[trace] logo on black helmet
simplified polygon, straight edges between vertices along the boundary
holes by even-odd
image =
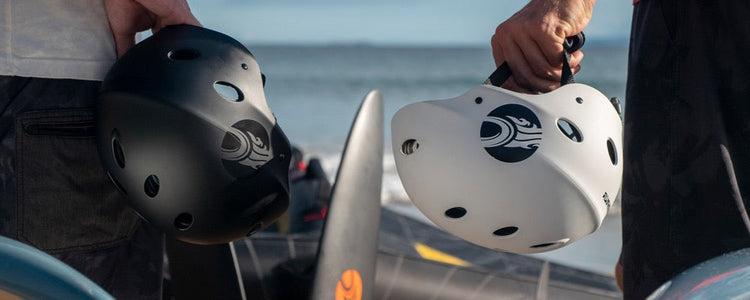
[[[244,177],[250,175],[273,158],[273,153],[270,144],[270,140],[267,132],[261,124],[252,120],[243,120],[234,124],[225,135],[221,145],[222,151],[222,160],[225,167],[230,174],[236,177]]]
[[[530,110],[522,105],[514,104],[506,104],[495,109],[486,116],[482,124],[480,134],[482,144],[487,152],[496,159],[501,161],[510,163],[523,161],[532,155],[538,148],[542,139],[542,126],[537,116]]]

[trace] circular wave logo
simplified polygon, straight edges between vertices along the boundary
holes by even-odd
[[[540,145],[542,138],[542,126],[537,116],[530,110],[524,106],[516,104],[508,104],[499,107],[490,112],[482,122],[480,135],[482,144],[487,152],[496,159],[505,162],[511,163],[523,161],[533,155]]]
[[[252,120],[241,120],[233,125],[225,134],[221,146],[222,151],[221,155],[224,166],[230,174],[238,178],[249,176],[272,159],[273,159],[273,154],[268,133],[260,123]]]

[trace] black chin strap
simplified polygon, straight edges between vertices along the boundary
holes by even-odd
[[[574,82],[574,78],[569,62],[571,56],[569,52],[565,49],[564,54],[562,72],[561,80],[560,82],[561,86]]]
[[[491,86],[501,87],[504,82],[512,75],[512,73],[508,64],[505,60],[484,82],[484,84],[493,85]]]
[[[576,35],[572,36],[566,38],[563,44],[564,50],[562,75],[560,84],[563,85],[574,82],[574,78],[569,62],[572,53],[580,49],[583,45],[585,41],[585,36],[583,32],[581,32]],[[498,87],[501,87],[504,82],[513,74],[507,62],[503,62],[488,78],[484,83]]]

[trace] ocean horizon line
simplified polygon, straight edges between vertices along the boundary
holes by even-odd
[[[477,43],[416,43],[394,42],[360,41],[323,41],[319,42],[303,41],[270,41],[266,40],[250,41],[247,40],[242,43],[249,47],[287,47],[310,48],[380,48],[403,49],[425,49],[429,48],[446,49],[476,49],[487,50],[491,49],[489,42],[485,45]],[[586,40],[586,46],[593,47],[628,47],[628,40],[617,39],[613,38],[590,38]]]

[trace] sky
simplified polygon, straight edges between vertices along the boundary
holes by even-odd
[[[268,0],[264,1],[248,0],[187,0],[194,14],[207,27],[227,34],[243,42],[259,44],[319,44],[428,45],[489,46],[489,41],[497,25],[524,6],[528,2],[523,0],[379,0],[372,1],[356,0]],[[589,42],[605,42],[627,44],[632,8],[630,0],[599,0],[595,6],[593,18],[585,31]]]

